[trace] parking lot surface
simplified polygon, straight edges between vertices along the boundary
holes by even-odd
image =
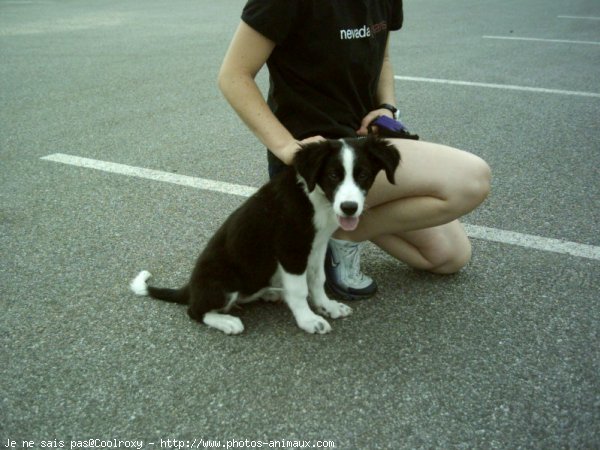
[[[0,250],[1,359],[0,398],[0,446],[22,448],[25,440],[40,449],[43,441],[86,442],[87,447],[139,441],[143,448],[208,448],[209,443],[252,446],[334,445],[341,449],[483,448],[594,449],[600,447],[600,77],[600,5],[596,2],[456,0],[405,1],[405,27],[391,38],[398,101],[405,123],[424,138],[468,150],[484,158],[494,170],[493,193],[483,206],[463,219],[473,237],[474,260],[458,275],[443,277],[412,271],[369,244],[363,253],[363,269],[380,284],[377,298],[353,304],[353,316],[332,322],[332,334],[311,336],[298,329],[283,305],[256,303],[238,310],[247,330],[234,338],[190,321],[182,307],[132,295],[127,283],[141,269],[151,270],[157,284],[174,287],[184,283],[201,248],[231,211],[267,179],[265,150],[228,106],[215,85],[220,63],[239,20],[244,1],[0,1]],[[266,88],[265,72],[258,75],[260,86]]]

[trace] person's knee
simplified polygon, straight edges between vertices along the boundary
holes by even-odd
[[[491,187],[491,170],[488,164],[481,158],[474,156],[470,164],[470,177],[466,185],[464,194],[473,208],[482,203],[489,195]]]
[[[467,248],[463,248],[458,252],[452,255],[448,255],[447,259],[431,269],[430,271],[435,274],[446,275],[453,274],[459,272],[463,268],[470,262],[472,254],[470,243]]]
[[[486,199],[490,192],[491,184],[491,170],[488,164],[480,158],[474,155],[469,155],[467,159],[463,161],[459,176],[455,177],[455,183],[449,192],[445,206],[455,213],[461,216],[470,212],[482,203]]]
[[[446,215],[452,219],[461,217],[469,213],[479,206],[489,195],[491,186],[491,170],[487,163],[480,158],[474,155],[469,155],[459,170],[460,172],[453,177],[453,183],[442,197],[444,201],[439,204],[441,215]]]
[[[471,243],[466,235],[457,237],[450,243],[438,249],[436,253],[435,258],[431,258],[432,266],[429,271],[436,274],[445,275],[453,274],[458,272],[470,262],[472,255],[472,248]]]
[[[477,207],[486,199],[490,192],[491,186],[491,170],[488,164],[479,157],[472,155],[473,157],[470,162],[469,175],[466,179],[461,192],[456,199],[461,204],[457,208],[463,208],[463,214],[469,212]],[[463,229],[460,233],[454,233],[451,240],[447,240],[443,246],[438,250],[438,254],[435,262],[430,271],[437,274],[452,274],[458,272],[470,262],[472,255],[472,245]]]

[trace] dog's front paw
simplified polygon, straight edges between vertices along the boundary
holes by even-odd
[[[305,317],[297,318],[297,322],[299,327],[305,331],[312,334],[324,334],[330,332],[332,328],[328,322],[323,318],[316,314],[312,313],[311,315],[306,315]]]
[[[352,312],[352,308],[342,303],[332,300],[330,300],[327,302],[317,306],[318,312],[334,319],[345,317],[349,316]]]
[[[223,314],[216,312],[212,311],[204,314],[203,321],[207,325],[217,329],[228,335],[238,334],[242,332],[244,328],[242,321],[237,317],[231,315]]]

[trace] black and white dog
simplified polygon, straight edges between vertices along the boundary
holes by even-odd
[[[148,286],[149,272],[143,271],[129,284],[134,293],[176,303],[187,304],[189,317],[229,334],[238,334],[244,330],[240,318],[225,313],[236,303],[243,303],[280,293],[292,312],[299,327],[309,333],[328,333],[331,329],[329,323],[310,309],[307,300],[309,293],[312,304],[317,312],[332,318],[347,317],[352,311],[350,307],[328,298],[324,289],[324,261],[328,239],[338,227],[347,230],[354,230],[365,207],[365,197],[379,171],[384,170],[388,180],[394,184],[394,175],[400,160],[399,152],[389,142],[374,137],[323,141],[306,145],[296,153],[292,166],[266,184],[230,215],[208,243],[198,260],[188,283],[180,289],[167,289]]]

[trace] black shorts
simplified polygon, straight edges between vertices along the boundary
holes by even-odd
[[[269,178],[271,179],[284,170],[289,167],[285,164],[270,151],[267,151],[268,167]]]

